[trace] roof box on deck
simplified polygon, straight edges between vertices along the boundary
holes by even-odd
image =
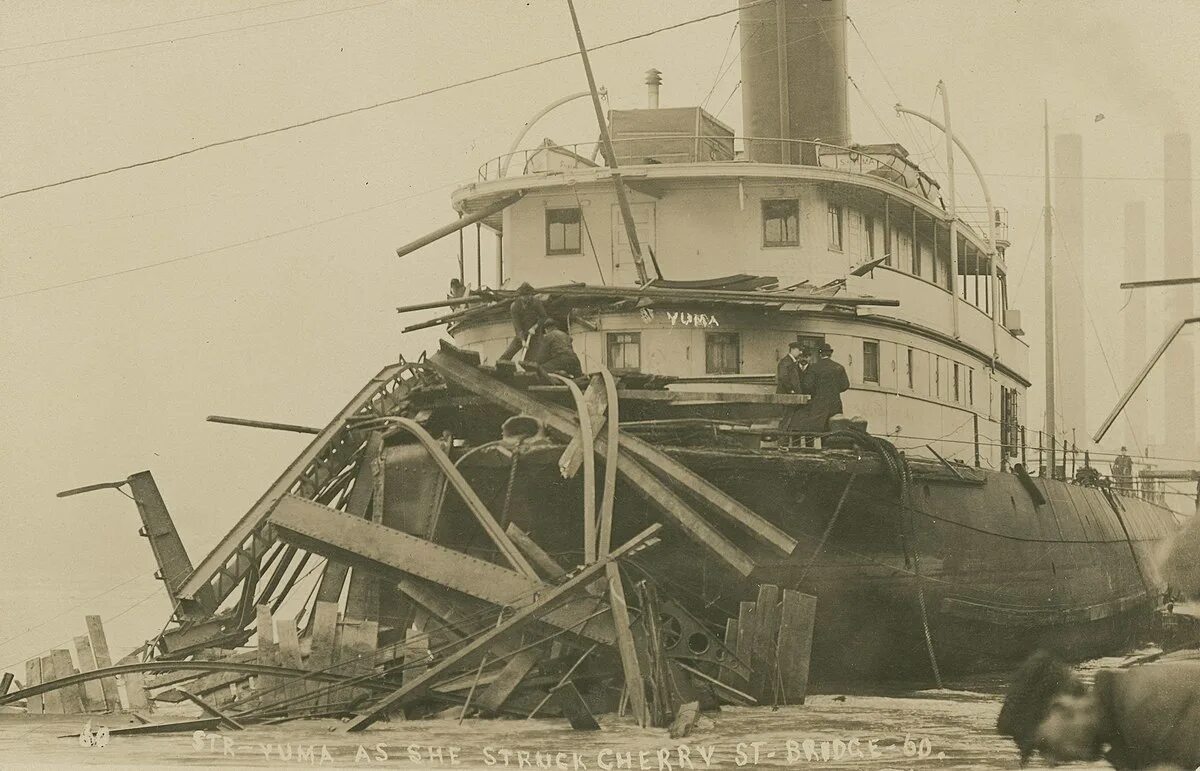
[[[632,165],[734,161],[734,131],[698,106],[671,108],[622,110],[609,110],[609,127],[619,166]]]

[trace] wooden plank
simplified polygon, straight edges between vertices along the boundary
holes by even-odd
[[[582,441],[584,477],[583,494],[583,551],[585,564],[596,560],[597,545],[596,494],[594,436],[589,407],[577,385],[571,380],[561,375],[551,373],[550,377],[560,381],[567,387],[573,398],[579,422],[579,435]]]
[[[780,614],[779,601],[780,594],[778,586],[763,583],[759,588],[755,605],[754,628],[750,645],[751,659],[751,672],[749,692],[762,704],[775,703],[772,698],[775,688],[776,672],[775,668],[776,660],[775,656]]]
[[[736,655],[737,651],[738,629],[738,620],[734,618],[728,618],[726,622],[724,641],[726,649],[726,655]],[[719,669],[718,676],[718,680],[724,683],[730,683],[733,671],[729,666],[723,665]]]
[[[493,682],[484,689],[475,701],[476,707],[484,713],[496,713],[528,674],[542,659],[544,652],[541,648],[530,648],[511,657]]]
[[[89,681],[83,685],[83,698],[85,710],[89,712],[103,712],[108,708],[100,681]],[[96,664],[89,637],[85,634],[73,638],[76,655],[79,665],[79,672],[89,672],[96,670]]]
[[[752,657],[751,646],[755,625],[754,617],[756,608],[754,602],[739,602],[739,613],[737,627],[736,652],[738,657],[746,666],[748,671],[752,671]],[[747,688],[749,684],[749,677],[744,679],[733,675],[728,684],[741,688]]]
[[[614,628],[616,632],[617,644],[623,671],[626,690],[634,717],[640,727],[646,728],[650,723],[650,717],[643,680],[635,643],[631,630],[627,604],[618,567],[615,561],[608,561],[605,568]]]
[[[135,672],[123,675],[122,679],[124,683],[127,701],[129,710],[146,711],[153,711],[153,704],[146,693],[143,674]]]
[[[275,641],[275,623],[269,605],[257,605],[256,610],[256,630],[257,636],[258,664],[273,666],[278,665],[277,648]],[[282,681],[272,675],[260,675],[255,678],[255,690],[264,696],[269,701],[278,700],[282,695],[278,687]]]
[[[604,386],[599,375],[593,375],[590,379],[588,388],[584,392],[584,401],[586,405],[593,432],[599,432],[604,426],[605,416],[607,409],[607,401],[604,397]],[[559,469],[563,478],[571,478],[575,476],[583,465],[583,449],[581,433],[577,431],[568,444],[559,460]]]
[[[735,404],[801,405],[808,404],[812,397],[806,394],[782,394],[770,393],[694,391],[678,390],[658,390],[618,389],[618,398],[632,401],[653,402],[668,402],[691,403],[695,402]]]
[[[600,726],[591,713],[586,703],[573,682],[569,681],[559,686],[556,691],[554,700],[568,721],[573,730],[592,731],[600,731]]]
[[[0,696],[6,695],[10,689],[14,679],[14,675],[10,672],[4,672],[3,676],[0,679]]]
[[[374,668],[374,655],[376,650],[378,635],[378,621],[343,619],[338,625],[336,664],[332,672],[348,676],[356,676],[370,673]],[[351,687],[330,692],[329,703],[336,703],[356,698],[367,692]]]
[[[228,728],[235,730],[243,730],[244,726],[228,714],[215,707],[198,696],[185,690],[180,690],[184,697],[201,708],[201,710],[209,715],[220,719],[220,724]]]
[[[113,665],[100,615],[86,615],[85,620],[97,669],[105,669]],[[104,698],[111,711],[118,711],[122,708],[116,679],[112,677],[107,677],[100,680]]]
[[[36,657],[25,662],[25,667],[26,687],[42,684],[43,680],[41,659]],[[42,695],[30,696],[26,701],[28,714],[42,714],[44,711],[44,700]]]
[[[803,704],[807,694],[812,641],[815,624],[817,598],[794,590],[784,589],[783,594],[778,642],[778,658],[783,700],[787,704]]]
[[[520,609],[496,626],[475,638],[430,668],[426,672],[375,704],[366,712],[347,724],[344,730],[354,732],[363,730],[378,720],[385,712],[422,692],[434,681],[453,669],[466,665],[477,655],[482,655],[491,649],[496,641],[516,633],[552,608],[568,600],[573,593],[589,584],[606,565],[635,550],[661,529],[661,525],[654,524],[614,551],[611,555],[583,568],[564,584],[548,589],[537,602]]]
[[[312,648],[306,667],[311,671],[327,671],[334,662],[336,651],[336,638],[339,616],[337,603],[316,602],[314,606],[312,630]],[[322,705],[328,703],[327,690],[315,702]]]
[[[64,714],[81,714],[87,711],[84,688],[84,684],[80,683],[65,686],[59,690]],[[68,677],[80,673],[75,667],[70,651],[66,649],[55,649],[50,651],[50,656],[54,663],[55,678]]]
[[[303,667],[297,627],[290,619],[280,617],[275,619],[276,629],[276,637],[278,648],[278,659],[281,666],[299,669]],[[284,690],[284,699],[298,699],[308,691],[306,682],[296,678],[288,678]]]
[[[514,523],[510,522],[506,528],[506,532],[515,544],[529,560],[544,578],[550,580],[557,580],[567,573],[562,566]]]
[[[500,606],[519,607],[533,601],[534,596],[550,587],[539,579],[527,577],[514,571],[388,527],[350,516],[308,500],[288,495],[281,500],[270,520],[281,540],[293,542],[308,550],[359,566],[363,565],[400,583],[410,575]],[[606,644],[615,640],[608,616],[601,616],[579,628],[584,608],[575,604],[548,612],[545,622]]]
[[[46,692],[43,696],[43,710],[45,714],[64,714],[64,708],[61,689]],[[42,682],[49,682],[58,678],[57,669],[51,656],[43,656],[40,660],[40,664],[42,676]]]

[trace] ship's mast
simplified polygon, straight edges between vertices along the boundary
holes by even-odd
[[[1045,381],[1046,385],[1045,430],[1052,447],[1056,439],[1055,354],[1054,292],[1053,287],[1053,235],[1051,195],[1049,129],[1048,120],[1048,103],[1044,101],[1044,149],[1045,171],[1044,235],[1044,259],[1045,351]],[[1050,469],[1052,476],[1055,469]],[[1052,451],[1050,457],[1054,457]]]

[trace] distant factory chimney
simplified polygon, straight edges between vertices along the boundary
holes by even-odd
[[[1129,301],[1124,311],[1124,380],[1129,383],[1144,366],[1147,357],[1146,290],[1132,290]],[[1127,202],[1124,207],[1124,235],[1125,281],[1131,281],[1146,279],[1146,207],[1143,201]],[[1144,393],[1137,393],[1125,408],[1127,444],[1134,455],[1142,454],[1150,443],[1147,399]]]
[[[1055,255],[1054,280],[1056,309],[1058,402],[1062,419],[1059,423],[1060,436],[1071,441],[1073,429],[1081,440],[1088,435],[1086,404],[1087,382],[1086,351],[1089,336],[1086,332],[1084,290],[1087,272],[1091,267],[1085,245],[1082,140],[1080,134],[1062,134],[1055,137],[1055,172],[1054,210]]]
[[[760,0],[741,0],[739,13],[744,131],[747,137],[776,140],[746,142],[748,160],[769,163],[816,163],[816,151],[806,145],[803,152],[794,140],[817,140],[842,147],[850,142],[847,79],[845,0],[777,0],[765,3]]]
[[[651,68],[645,72],[645,83],[647,86],[647,105],[648,109],[659,109],[659,104],[660,86],[662,82],[661,72],[655,68]]]
[[[1191,142],[1189,134],[1172,134],[1164,137],[1164,278],[1195,276],[1193,231]],[[1165,443],[1169,450],[1190,455],[1196,451],[1195,411],[1196,407],[1196,376],[1193,338],[1183,334],[1167,351],[1165,358]],[[1194,315],[1193,291],[1190,286],[1167,288],[1165,328],[1169,328],[1180,320]]]

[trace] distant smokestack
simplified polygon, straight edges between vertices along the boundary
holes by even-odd
[[[1069,439],[1073,428],[1081,441],[1088,435],[1086,404],[1087,381],[1086,364],[1087,335],[1084,316],[1085,278],[1089,265],[1085,242],[1084,219],[1082,137],[1078,134],[1063,134],[1055,136],[1055,154],[1054,228],[1056,241],[1054,289],[1056,305],[1058,403],[1062,419],[1059,424],[1062,435]]]
[[[1164,137],[1164,278],[1194,276],[1191,143],[1188,134],[1175,134]],[[1168,448],[1189,455],[1196,450],[1195,412],[1196,404],[1195,362],[1192,337],[1182,336],[1167,351],[1165,358],[1166,386],[1164,441]],[[1180,320],[1194,315],[1193,291],[1190,285],[1167,289],[1166,324],[1168,328]]]
[[[745,136],[780,140],[816,140],[835,145],[847,145],[850,140],[847,83],[845,0],[777,0],[765,3],[755,0],[740,0],[740,25],[743,116]],[[815,163],[815,152],[801,153],[793,143],[753,141],[746,144],[749,160],[758,162]]]
[[[646,71],[644,81],[647,86],[647,105],[648,109],[659,109],[659,104],[660,86],[662,82],[661,72],[656,69],[652,68]]]
[[[1147,357],[1146,290],[1132,290],[1128,304],[1124,311],[1124,375],[1127,382],[1131,381],[1143,367]],[[1146,224],[1145,203],[1140,201],[1126,203],[1124,207],[1124,233],[1125,281],[1143,280],[1146,276]],[[1150,443],[1147,400],[1144,393],[1139,393],[1132,398],[1125,410],[1127,443],[1133,455],[1141,455]]]

